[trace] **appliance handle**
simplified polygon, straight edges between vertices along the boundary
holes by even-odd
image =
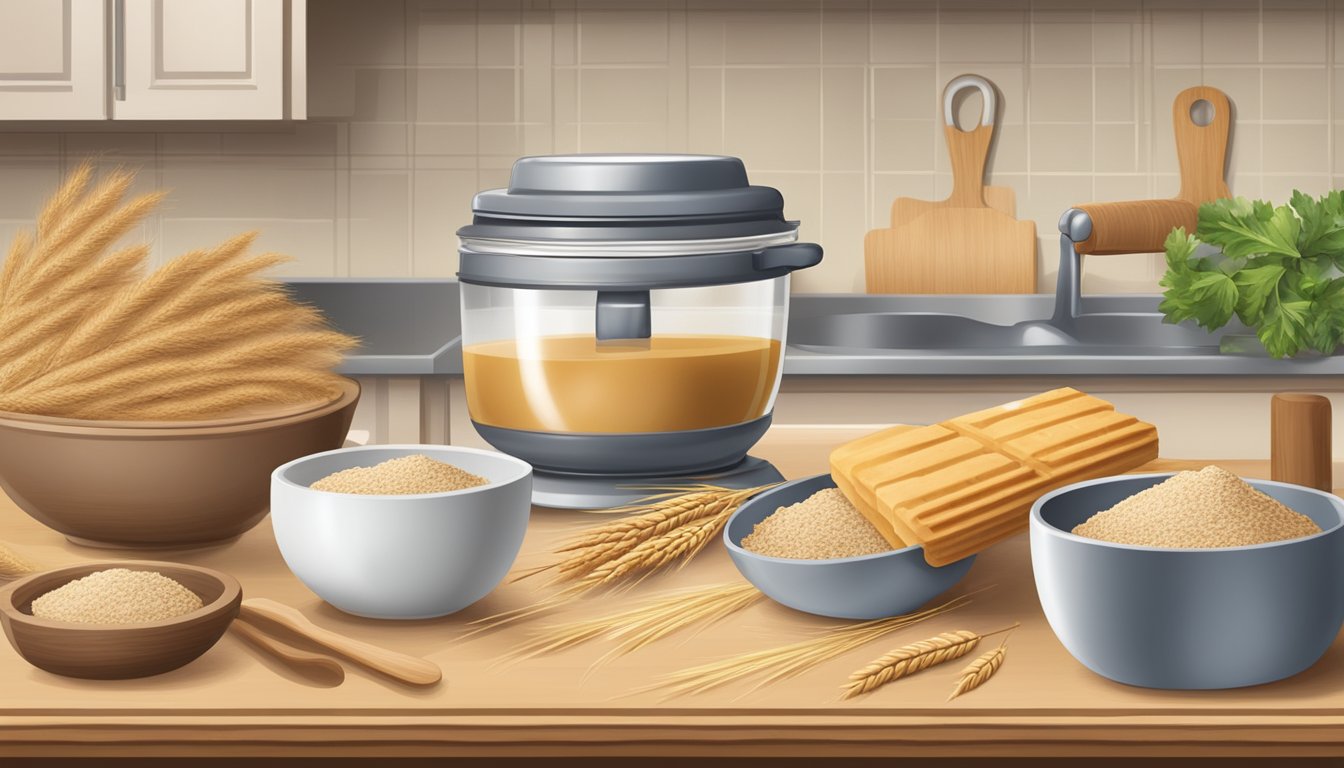
[[[791,271],[812,267],[821,262],[824,252],[820,245],[812,243],[792,243],[764,249],[753,253],[753,266],[758,272]]]

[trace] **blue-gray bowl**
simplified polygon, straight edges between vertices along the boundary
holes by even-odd
[[[904,614],[915,610],[958,583],[970,569],[974,555],[939,568],[926,564],[922,547],[917,545],[893,551],[856,557],[822,560],[790,559],[764,556],[741,548],[740,542],[763,520],[779,508],[801,502],[821,490],[836,487],[829,473],[788,482],[753,497],[733,513],[724,530],[724,540],[733,562],[745,578],[771,599],[791,608],[816,615],[846,619],[872,620]]]
[[[1173,689],[1218,689],[1256,685],[1286,678],[1309,668],[1326,652],[1344,623],[1344,500],[1310,488],[1268,481],[1246,480],[1254,487],[1316,522],[1323,532],[1312,536],[1251,546],[1211,549],[1155,548],[1112,543],[1074,535],[1071,528],[1121,500],[1167,479],[1168,473],[1104,478],[1075,484],[1044,495],[1033,506],[1030,522],[1031,555],[1038,595],[1047,620],[1064,647],[1087,668],[1114,681],[1142,687]]]

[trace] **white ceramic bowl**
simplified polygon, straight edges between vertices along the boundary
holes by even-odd
[[[390,619],[417,619],[438,617],[459,611],[487,595],[507,574],[522,544],[530,512],[532,469],[528,463],[504,454],[471,448],[433,445],[380,445],[335,450],[303,457],[277,468],[272,475],[271,512],[276,540],[289,569],[312,591],[339,610],[366,617]],[[310,484],[336,471],[375,464],[413,454],[422,454],[489,479],[488,485],[452,492],[410,495],[356,495],[312,490]]]

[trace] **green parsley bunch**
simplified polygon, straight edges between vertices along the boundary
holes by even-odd
[[[1290,357],[1306,349],[1332,355],[1344,336],[1344,191],[1334,190],[1318,199],[1296,190],[1286,206],[1238,198],[1220,200],[1200,206],[1196,234],[1188,235],[1182,227],[1172,231],[1165,242],[1167,270],[1159,284],[1166,289],[1160,308],[1169,323],[1192,320],[1210,331],[1226,325],[1234,314],[1254,331],[1272,358]],[[1196,256],[1196,250],[1203,242],[1220,248],[1221,256]]]

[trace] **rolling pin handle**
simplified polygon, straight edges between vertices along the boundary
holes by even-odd
[[[1085,241],[1092,236],[1093,224],[1092,219],[1087,212],[1077,208],[1069,208],[1062,215],[1059,221],[1059,229],[1061,233],[1066,235],[1072,242],[1077,243]]]

